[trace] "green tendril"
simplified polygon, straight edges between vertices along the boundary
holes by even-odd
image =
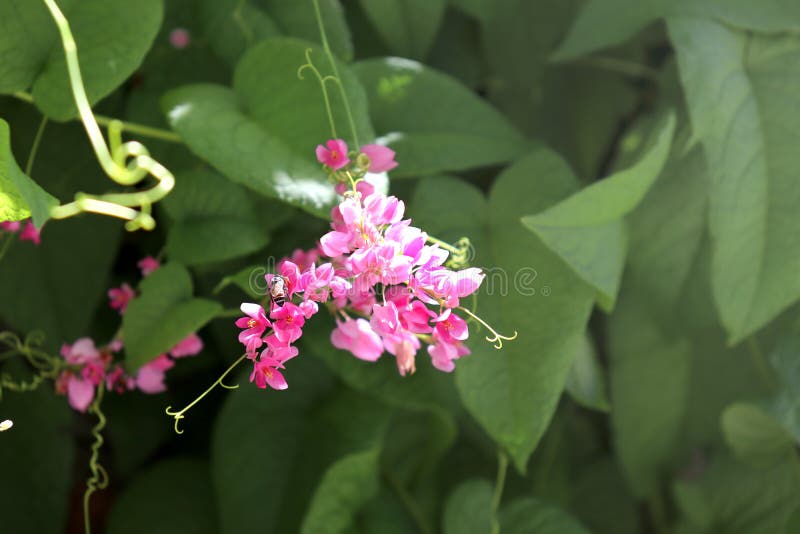
[[[426,240],[451,253],[445,265],[452,269],[461,269],[469,266],[470,255],[470,251],[472,247],[470,240],[466,237],[462,237],[457,241],[455,246],[441,240],[432,236],[428,235]]]
[[[327,77],[324,78],[311,59],[312,49],[308,48],[305,52],[306,63],[302,65],[298,68],[297,75],[301,80],[305,79],[303,74],[305,70],[310,70],[318,80],[322,93],[327,116],[329,121],[329,124],[333,138],[338,138],[329,95],[326,84]]]
[[[223,383],[224,378],[245,359],[247,355],[243,354],[230,366],[226,369],[218,379],[193,401],[179,411],[173,411],[171,406],[168,406],[165,411],[166,414],[174,418],[174,429],[177,434],[181,434],[184,432],[179,427],[180,421],[185,417],[185,413],[201,400],[218,385],[226,389],[237,389],[239,384],[230,386]]]
[[[501,349],[503,345],[503,341],[511,341],[517,338],[518,333],[516,330],[512,336],[506,336],[499,333],[495,330],[487,323],[467,308],[460,306],[458,308],[487,329],[493,335],[484,337],[488,342],[493,343],[493,346],[497,349]]]
[[[105,427],[106,423],[106,418],[100,407],[104,391],[104,384],[101,382],[97,389],[97,394],[88,411],[97,416],[97,424],[92,428],[91,433],[94,438],[91,448],[91,455],[89,461],[89,467],[92,475],[87,479],[86,488],[83,497],[83,507],[85,534],[91,534],[90,509],[90,500],[91,496],[95,491],[104,489],[108,486],[109,480],[107,472],[103,466],[98,463],[99,457],[99,452],[104,442],[102,431]]]
[[[73,202],[51,208],[51,218],[64,219],[86,211],[120,218],[126,220],[125,228],[130,231],[141,229],[152,230],[156,223],[150,214],[151,206],[166,196],[174,188],[175,178],[166,168],[151,157],[148,151],[141,143],[134,141],[122,143],[121,136],[124,126],[121,121],[111,120],[108,125],[109,135],[109,145],[107,145],[88,100],[82,78],[77,53],[77,47],[68,22],[54,0],[44,0],[58,28],[62,41],[73,97],[96,157],[104,172],[116,183],[123,186],[134,186],[149,174],[159,182],[153,187],[145,191],[102,195],[77,194]]]
[[[16,381],[7,373],[0,375],[0,400],[4,389],[20,393],[32,391],[38,388],[43,381],[48,378],[55,378],[61,370],[62,360],[52,356],[36,347],[41,345],[44,339],[40,332],[30,333],[23,342],[14,332],[0,332],[0,344],[5,345],[9,349],[0,354],[0,361],[21,355],[37,372],[29,381]]]
[[[43,116],[34,138],[25,168],[25,174],[29,177],[31,174],[32,170],[43,134],[48,121],[47,117]]]

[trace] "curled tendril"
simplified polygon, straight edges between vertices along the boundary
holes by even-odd
[[[151,206],[169,193],[175,185],[174,177],[166,168],[151,157],[147,149],[140,142],[132,141],[123,143],[121,135],[124,124],[113,119],[108,126],[109,145],[107,145],[87,97],[81,74],[77,56],[77,48],[67,20],[54,0],[44,0],[58,28],[61,38],[74,100],[98,161],[106,174],[116,183],[123,186],[134,186],[149,174],[159,182],[149,190],[126,193],[95,195],[79,193],[72,202],[51,208],[50,216],[55,219],[63,219],[84,212],[90,212],[112,216],[127,220],[125,227],[130,231],[141,229],[150,230],[155,227],[155,221],[151,215]]]
[[[60,360],[51,356],[37,347],[44,342],[44,333],[36,331],[26,336],[24,341],[12,332],[5,331],[0,333],[0,344],[4,345],[9,348],[0,354],[0,360],[22,355],[30,365],[35,368],[36,374],[28,381],[16,381],[6,373],[0,375],[0,400],[4,389],[16,392],[27,392],[35,390],[46,378],[55,378],[61,367]]]
[[[91,433],[94,438],[91,448],[91,455],[89,461],[89,467],[92,475],[87,479],[86,488],[83,498],[84,525],[86,534],[90,534],[91,530],[89,506],[90,498],[95,491],[104,489],[108,486],[109,480],[108,474],[104,467],[99,464],[99,452],[104,442],[102,431],[105,427],[106,423],[106,418],[100,407],[104,391],[104,384],[102,383],[98,386],[96,396],[89,408],[89,412],[97,416],[97,424],[92,428]]]
[[[515,331],[512,336],[506,336],[499,333],[483,320],[468,309],[464,307],[458,307],[458,309],[464,312],[486,328],[493,335],[484,337],[489,343],[493,343],[494,348],[499,349],[503,348],[503,341],[511,341],[517,338],[519,332]]]
[[[435,244],[450,253],[445,265],[449,268],[454,269],[468,268],[471,257],[472,246],[468,237],[462,237],[453,245],[432,236],[428,235],[427,241]]]
[[[247,355],[243,354],[221,374],[218,379],[194,400],[182,409],[178,411],[173,411],[172,406],[168,406],[165,411],[166,414],[174,418],[174,429],[177,434],[182,434],[183,431],[180,427],[180,421],[185,417],[185,413],[202,399],[218,385],[226,389],[232,390],[239,388],[238,384],[231,386],[223,383],[224,378],[237,366],[244,360]]]

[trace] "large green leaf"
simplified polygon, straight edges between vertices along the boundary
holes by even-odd
[[[73,471],[72,467],[75,444],[69,431],[71,412],[67,405],[65,397],[56,397],[45,383],[38,391],[22,394],[4,392],[0,405],[0,420],[11,419],[15,425],[0,435],[0,456],[4,459],[0,481],[1,523],[4,531],[22,534],[55,534],[64,533]]]
[[[306,50],[310,48],[312,59],[323,74],[330,72],[322,49],[308,42],[287,38],[267,39],[249,50],[237,65],[232,89],[216,85],[190,85],[173,90],[165,95],[162,104],[171,125],[197,155],[207,160],[230,179],[268,197],[277,198],[325,217],[336,198],[333,188],[314,158],[314,147],[330,137],[330,130],[318,83],[309,71],[305,71],[305,79],[298,79],[298,67],[304,63]],[[337,66],[349,98],[360,140],[367,143],[372,137],[363,90],[344,64]],[[338,90],[330,92],[339,135],[351,138]]]
[[[427,55],[443,17],[446,5],[446,0],[360,0],[360,4],[382,38],[389,47],[394,55],[422,60]]]
[[[800,164],[800,157],[794,149],[798,139],[793,128],[797,118],[792,112],[798,103],[792,87],[800,87],[800,38],[793,36],[770,37],[740,32],[718,23],[702,19],[675,18],[669,20],[670,36],[677,50],[681,77],[686,93],[695,134],[703,143],[711,177],[709,225],[713,244],[712,277],[715,301],[731,342],[738,342],[757,330],[800,297],[800,242],[794,238],[800,217],[796,207],[800,201],[794,169]]]
[[[355,513],[378,492],[378,449],[372,449],[361,452],[353,453],[338,460],[325,472],[312,498],[307,512],[304,518],[300,532],[304,534],[329,533],[333,534],[344,532],[352,526]]]
[[[602,368],[591,337],[587,333],[578,349],[572,366],[568,375],[565,385],[566,390],[576,402],[588,408],[607,412],[611,410],[607,394],[605,379]]]
[[[81,71],[89,100],[94,103],[106,96],[129,77],[141,63],[161,24],[163,7],[161,0],[145,0],[134,2],[123,0],[73,0],[59,2],[73,32],[79,56]],[[7,0],[0,5],[0,67],[0,93],[11,93],[32,87],[35,103],[46,115],[57,120],[67,120],[77,115],[68,78],[64,53],[56,26],[43,2],[24,0]]]
[[[0,221],[17,221],[32,217],[34,223],[39,229],[49,217],[49,208],[58,203],[56,199],[43,190],[36,182],[22,172],[15,159],[11,149],[10,129],[8,123],[0,118]]]
[[[741,402],[732,404],[723,412],[721,422],[723,432],[729,445],[740,460],[757,465],[768,465],[783,461],[795,454],[796,442],[790,433],[785,429],[772,417],[755,404]]]
[[[399,165],[392,175],[396,177],[418,176],[507,162],[523,153],[529,145],[503,116],[454,79],[416,62],[398,58],[384,58],[362,61],[353,67],[367,92],[371,117],[378,133],[389,146],[396,150]]]
[[[510,453],[518,470],[524,471],[528,458],[548,425],[562,391],[575,354],[580,344],[593,299],[592,289],[583,283],[538,239],[522,226],[519,218],[526,213],[546,208],[574,192],[577,184],[567,165],[554,153],[541,149],[515,164],[500,176],[493,187],[488,203],[484,204],[472,186],[452,180],[425,180],[411,203],[417,213],[424,204],[421,198],[448,198],[447,204],[463,210],[464,215],[458,225],[463,226],[466,215],[479,222],[488,211],[487,238],[474,241],[477,253],[473,264],[486,266],[487,277],[480,295],[478,313],[501,332],[508,334],[518,331],[519,339],[504,344],[502,350],[496,350],[482,338],[484,331],[474,331],[470,347],[474,352],[456,365],[456,383],[466,407],[492,437]],[[449,220],[448,209],[423,214],[424,221],[437,221],[437,228],[447,229]],[[480,237],[480,232],[469,232],[470,237]]]
[[[109,516],[107,531],[111,534],[122,534],[148,532],[155,534],[182,533],[212,534],[217,532],[217,516],[207,461],[177,457],[161,461],[145,472],[135,477],[116,500]]]
[[[522,218],[523,224],[530,229],[555,252],[586,282],[596,288],[601,305],[607,310],[613,308],[619,286],[625,259],[627,239],[622,218],[634,209],[643,198],[661,172],[667,160],[675,127],[675,116],[669,114],[662,127],[656,130],[657,136],[652,147],[641,160],[632,166],[590,186],[536,215],[530,215]]]
[[[175,190],[163,201],[163,206],[175,222],[170,228],[167,240],[167,251],[172,259],[190,265],[226,260],[259,250],[267,244],[268,237],[257,222],[254,205],[245,189],[210,171],[197,171],[178,174]]]
[[[509,534],[589,534],[588,530],[576,519],[557,507],[532,498],[521,498],[509,504],[501,510],[500,521],[502,532]]]
[[[492,531],[492,523],[491,504],[493,492],[492,484],[488,480],[478,479],[466,481],[454,489],[446,501],[443,517],[443,528],[444,534],[483,534]]]
[[[126,352],[126,366],[133,372],[159,355],[168,351],[186,336],[202,327],[218,313],[222,307],[219,303],[210,300],[192,297],[193,289],[190,275],[186,268],[177,263],[170,263],[161,267],[142,281],[140,288],[141,294],[130,302],[123,318],[123,330]]]
[[[590,0],[585,6],[554,56],[558,59],[567,59],[624,42],[646,26],[659,18],[673,16],[693,16],[711,18],[735,26],[757,30],[773,32],[800,28],[800,5],[790,0],[766,0],[759,2],[748,0],[650,0],[645,2],[638,0]]]

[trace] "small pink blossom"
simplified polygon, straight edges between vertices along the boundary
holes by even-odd
[[[122,366],[117,365],[106,376],[106,386],[108,390],[113,391],[120,394],[135,388],[135,379],[126,375]]]
[[[101,362],[101,354],[95,346],[94,342],[91,338],[85,337],[77,340],[72,344],[63,344],[61,348],[60,353],[67,363],[74,365],[84,365],[90,363]]]
[[[120,315],[124,314],[130,301],[137,296],[135,292],[127,283],[123,283],[119,288],[113,288],[108,290],[109,304],[111,308],[119,311]]]
[[[81,377],[96,386],[102,383],[105,378],[105,371],[103,365],[100,363],[93,362],[85,365],[81,370]]]
[[[254,382],[258,388],[265,389],[268,385],[272,388],[278,390],[284,390],[289,387],[282,373],[278,369],[283,369],[283,364],[279,361],[273,358],[262,355],[260,360],[253,362],[254,366],[250,378],[250,382]]]
[[[10,233],[15,233],[19,231],[21,224],[19,221],[5,221],[0,223],[0,230]]]
[[[245,345],[247,354],[253,357],[258,349],[263,343],[262,336],[271,323],[267,318],[263,307],[257,304],[251,303],[242,303],[240,309],[247,316],[236,320],[236,326],[244,329],[239,335],[239,341]]]
[[[451,309],[446,309],[436,320],[435,332],[438,338],[448,343],[454,344],[467,339],[469,335],[467,323],[460,317],[453,313]]]
[[[145,393],[152,394],[159,393],[165,391],[166,387],[164,383],[165,377],[165,372],[176,364],[166,355],[162,354],[150,362],[141,367],[137,373],[135,380],[136,387]]]
[[[378,144],[368,144],[361,147],[361,153],[365,154],[369,159],[370,163],[368,170],[373,173],[377,173],[389,171],[395,168],[398,164],[394,159],[395,153],[392,149]]]
[[[333,170],[337,170],[349,164],[350,161],[347,155],[348,151],[347,144],[340,139],[326,141],[326,146],[318,145],[316,149],[316,156],[319,162],[327,166]]]
[[[36,228],[32,222],[29,219],[25,224],[22,230],[19,234],[20,241],[32,241],[35,245],[39,246],[41,241],[40,236],[40,232]]]
[[[175,358],[180,358],[188,356],[193,356],[199,353],[203,348],[203,343],[201,338],[196,333],[192,333],[175,345],[170,351],[170,355]]]
[[[271,317],[273,320],[273,328],[276,338],[282,342],[287,343],[292,343],[300,338],[305,321],[305,316],[303,310],[298,306],[288,301],[282,306],[274,309],[271,313]]]
[[[183,28],[178,27],[174,29],[170,32],[169,39],[170,43],[174,48],[179,49],[184,49],[190,44],[191,38],[189,31]]]
[[[139,261],[137,265],[143,277],[147,276],[160,267],[160,262],[155,258],[151,256],[146,256]]]
[[[469,354],[469,351],[463,343],[452,344],[441,340],[437,340],[434,344],[428,346],[428,351],[431,357],[434,367],[445,372],[452,372],[455,367],[454,361],[462,356]]]
[[[331,343],[337,348],[350,351],[355,356],[360,359],[368,361],[375,361],[380,358],[383,351],[383,344],[381,338],[370,326],[369,322],[362,318],[355,319],[357,320],[349,319],[343,322],[339,320],[337,326],[333,331],[331,335]]]
[[[66,386],[69,405],[74,409],[80,412],[85,412],[94,399],[95,395],[95,386],[91,381],[79,376],[70,373],[67,378],[67,382]]]

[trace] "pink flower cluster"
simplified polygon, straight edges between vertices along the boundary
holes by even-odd
[[[414,373],[417,353],[424,343],[435,368],[447,372],[454,370],[456,360],[470,352],[463,342],[470,336],[466,321],[456,313],[461,299],[476,292],[485,276],[478,267],[454,271],[444,265],[450,253],[435,244],[428,244],[428,235],[404,218],[405,204],[395,197],[382,194],[362,178],[366,170],[377,172],[396,167],[392,150],[377,145],[355,156],[358,166],[348,168],[351,158],[343,141],[332,140],[317,147],[317,157],[334,177],[349,173],[350,189],[342,182],[336,186],[343,199],[332,211],[331,231],[322,236],[316,249],[306,252],[298,250],[278,264],[278,274],[266,276],[272,296],[268,315],[260,304],[246,303],[240,307],[246,316],[235,322],[241,330],[239,337],[254,365],[250,380],[262,388],[286,389],[287,385],[280,369],[299,352],[291,345],[300,338],[304,324],[324,303],[336,316],[336,326],[331,335],[332,344],[362,360],[375,361],[386,351],[394,356],[401,375]],[[281,299],[274,299],[277,283]]]
[[[68,396],[69,403],[76,411],[85,412],[95,398],[97,387],[104,383],[107,390],[122,393],[137,389],[145,393],[153,394],[165,391],[165,373],[175,365],[174,360],[198,354],[203,349],[203,342],[197,334],[192,333],[175,345],[168,353],[162,354],[141,367],[135,374],[128,374],[115,357],[123,350],[123,343],[121,339],[114,339],[108,345],[98,348],[92,339],[87,337],[78,339],[72,344],[63,344],[60,352],[66,364],[56,380],[56,392]],[[110,307],[124,314],[129,301],[137,295],[127,283],[118,288],[112,288],[108,293]],[[159,267],[159,263],[155,258],[146,257],[137,264],[143,276],[147,276]]]
[[[0,232],[10,233],[14,234],[19,232],[19,237],[20,241],[30,241],[38,246],[41,242],[40,233],[36,228],[31,220],[26,220],[24,221],[10,221],[0,222]]]

